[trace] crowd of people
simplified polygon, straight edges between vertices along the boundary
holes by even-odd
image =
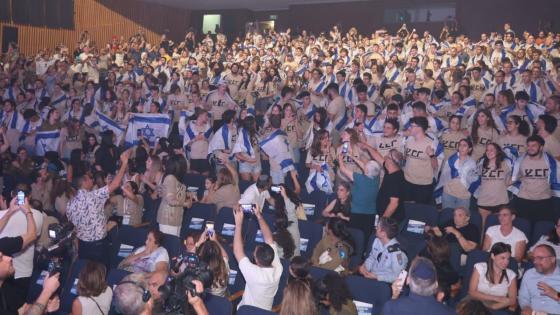
[[[175,265],[163,243],[164,234],[182,238],[186,252],[194,253],[207,264],[214,278],[208,287],[196,280],[184,297],[195,314],[208,314],[203,298],[205,294],[234,298],[228,287],[231,260],[235,259],[246,283],[238,308],[247,305],[286,314],[359,314],[344,277],[356,275],[392,286],[392,300],[385,303],[381,314],[412,314],[420,310],[436,314],[489,314],[495,312],[530,314],[560,314],[560,228],[560,40],[560,33],[516,33],[507,22],[502,32],[483,34],[476,39],[444,30],[437,36],[402,27],[393,35],[383,28],[365,36],[352,27],[345,34],[336,26],[322,34],[267,31],[247,33],[243,38],[227,38],[223,33],[197,35],[191,31],[177,44],[163,35],[159,43],[149,43],[141,31],[127,39],[115,37],[108,43],[98,43],[85,31],[73,51],[62,45],[25,57],[13,43],[0,59],[0,188],[0,314],[41,314],[58,310],[59,273],[46,275],[42,291],[36,301],[26,301],[32,274],[38,267],[36,255],[50,246],[49,227],[54,223],[73,224],[77,258],[88,261],[79,274],[72,314],[109,314],[112,305],[122,314],[163,314],[160,287],[187,267]],[[152,225],[144,244],[119,263],[118,268],[132,272],[113,288],[105,281],[110,266],[111,231],[124,225],[141,226]],[[417,233],[425,237],[425,246],[416,256],[398,242],[402,234],[414,230],[406,210],[410,204],[433,206],[438,211],[453,210],[449,220],[437,226],[423,225]],[[184,218],[196,203],[214,205],[217,213],[233,208],[234,228],[232,243],[208,227],[199,230],[184,227]],[[149,127],[131,136],[131,126],[142,117],[161,117],[168,116],[169,132],[163,137],[155,137]],[[323,236],[307,256],[297,222],[308,220],[323,226]],[[533,228],[545,221],[554,227],[534,243],[516,223],[521,219]],[[257,222],[263,242],[251,247],[246,238],[248,216]],[[282,260],[289,260],[289,275],[280,305],[273,305],[283,270]],[[189,176],[205,177],[204,193],[198,194],[185,184]],[[466,269],[470,252],[487,251],[487,259]],[[355,230],[372,243],[362,253],[358,248]],[[311,278],[310,267],[331,270],[321,279]],[[457,249],[461,262],[459,268],[451,263],[451,248]],[[308,200],[321,200],[313,214],[306,211]],[[487,227],[492,217],[499,224]]]

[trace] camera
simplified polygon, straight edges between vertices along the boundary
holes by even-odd
[[[193,253],[186,252],[177,257],[177,262],[174,269],[178,271],[181,266],[184,266],[184,270],[174,277],[169,276],[165,284],[159,287],[159,291],[163,302],[163,308],[166,314],[171,314],[178,313],[183,314],[186,310],[188,306],[186,299],[186,294],[187,290],[193,296],[200,295],[196,290],[193,280],[199,280],[205,289],[211,286],[213,280],[213,276],[207,264],[199,259],[197,255]]]

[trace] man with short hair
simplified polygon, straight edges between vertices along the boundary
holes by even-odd
[[[77,195],[70,200],[67,205],[67,216],[70,222],[74,224],[79,242],[79,258],[93,260],[108,265],[108,262],[106,253],[109,252],[109,244],[107,236],[107,219],[104,213],[104,206],[111,193],[120,187],[122,179],[127,169],[130,150],[127,150],[120,155],[121,166],[117,174],[111,182],[107,185],[93,191],[94,184],[92,179],[88,174],[81,176],[78,180],[78,185],[79,189]]]
[[[239,268],[246,282],[244,293],[242,299],[239,304],[238,308],[244,305],[249,305],[268,310],[272,309],[274,297],[277,292],[280,279],[283,269],[278,253],[278,249],[276,243],[274,242],[273,235],[261,212],[262,208],[257,205],[253,205],[251,216],[255,216],[265,243],[257,244],[252,254],[253,255],[251,261],[245,254],[242,232],[244,210],[239,206],[234,210],[235,224],[235,228],[233,246],[234,254],[238,262]]]
[[[384,304],[382,314],[385,315],[413,315],[421,313],[435,315],[448,315],[455,314],[453,309],[441,303],[441,295],[436,298],[436,293],[438,289],[437,275],[435,266],[428,258],[418,257],[413,260],[410,268],[408,277],[406,281],[410,289],[409,295],[405,297],[399,297],[401,291],[401,287],[397,287],[397,285],[393,283],[393,300],[389,301]]]
[[[431,204],[435,177],[438,172],[440,163],[443,156],[443,150],[440,146],[436,138],[430,138],[426,133],[429,127],[427,117],[412,117],[409,125],[410,135],[405,142],[405,149],[406,163],[404,169],[403,168],[406,181],[407,193],[405,200],[426,204]]]
[[[522,311],[521,315],[529,315],[537,313],[560,314],[560,270],[557,265],[556,254],[554,249],[550,245],[543,244],[537,246],[533,251],[533,258],[534,268],[527,270],[524,275],[521,284],[519,292],[519,305]]]
[[[138,273],[134,273],[124,277],[122,281],[115,287],[113,295],[113,302],[116,308],[121,314],[128,315],[152,315],[153,300],[147,289],[147,282],[146,275]]]
[[[515,161],[512,174],[512,179],[515,197],[514,202],[515,207],[518,212],[520,217],[528,219],[533,224],[539,221],[555,221],[555,215],[553,210],[552,195],[557,185],[556,174],[551,173],[557,169],[557,162],[553,156],[542,151],[546,142],[540,135],[533,135],[526,140],[527,146],[527,152]]]
[[[391,218],[381,217],[376,227],[376,238],[373,243],[370,254],[363,264],[359,268],[360,274],[367,278],[390,283],[396,280],[400,272],[405,269],[408,262],[406,254],[401,250],[400,245],[396,237],[398,230],[398,223]]]

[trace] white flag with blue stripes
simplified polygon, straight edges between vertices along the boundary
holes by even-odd
[[[53,151],[58,151],[60,139],[60,130],[54,130],[52,131],[37,131],[35,138],[35,142],[36,154],[38,156],[44,156],[46,152]]]
[[[109,117],[98,111],[96,111],[97,116],[100,129],[102,132],[107,130],[111,130],[115,135],[117,139],[117,143],[121,143],[122,139],[125,134],[126,129],[123,128],[117,123]]]
[[[168,114],[133,114],[129,120],[128,127],[125,139],[125,146],[128,147],[139,144],[139,133],[147,140],[149,144],[153,146],[158,138],[167,137],[170,129],[171,120]]]
[[[260,146],[265,153],[269,156],[270,160],[279,163],[284,174],[290,171],[295,169],[293,161],[293,155],[291,151],[290,146],[286,134],[282,130],[278,129],[260,142]]]

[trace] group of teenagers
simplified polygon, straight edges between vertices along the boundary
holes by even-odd
[[[44,50],[32,57],[24,56],[14,44],[2,55],[0,71],[0,145],[3,194],[7,196],[22,182],[31,186],[29,193],[38,208],[59,212],[77,226],[81,257],[104,261],[96,246],[105,246],[107,217],[116,212],[130,224],[142,222],[142,208],[158,207],[157,222],[160,232],[180,236],[184,209],[196,202],[215,204],[217,209],[249,203],[261,208],[270,197],[268,189],[279,186],[290,222],[305,217],[299,210],[303,197],[321,194],[332,196],[325,209],[319,209],[327,236],[314,251],[311,263],[340,271],[348,257],[323,255],[332,251],[351,252],[352,243],[343,225],[361,230],[368,240],[376,226],[377,259],[372,254],[357,271],[366,277],[392,283],[400,270],[395,269],[383,280],[376,273],[393,265],[406,267],[408,260],[394,237],[405,227],[405,201],[456,209],[454,228],[442,232],[453,235],[465,254],[477,246],[482,230],[468,238],[454,232],[464,227],[460,216],[470,217],[470,211],[479,212],[484,226],[490,214],[497,214],[505,227],[512,216],[526,219],[533,224],[542,221],[556,222],[560,214],[560,183],[558,162],[560,158],[560,35],[552,33],[516,33],[507,22],[502,33],[483,34],[477,40],[443,30],[438,39],[428,32],[409,31],[404,25],[394,35],[382,29],[365,36],[352,27],[344,35],[337,26],[322,34],[264,31],[228,40],[222,33],[196,41],[193,31],[177,44],[163,36],[160,43],[149,43],[142,32],[125,40],[116,38],[102,48],[85,32],[73,52],[63,45]],[[125,141],[100,126],[99,119],[107,119],[124,131],[137,114],[168,114],[171,120],[169,136],[160,138],[138,133],[138,146],[124,152]],[[208,176],[204,197],[196,198],[180,183],[186,172]],[[37,147],[37,132],[60,130],[59,146],[41,156]],[[479,246],[492,253],[492,259],[505,252],[506,232],[495,231]],[[282,225],[296,244],[288,247],[288,258],[299,254],[299,231],[285,221]],[[481,293],[471,296],[497,308],[515,308],[517,301],[486,301]],[[513,245],[508,254],[521,260],[527,250]],[[103,216],[85,211],[91,206],[101,206]],[[241,192],[239,182],[254,183]],[[85,198],[95,187],[95,199]],[[106,198],[120,189],[119,198]],[[443,234],[435,227],[430,233]]]

